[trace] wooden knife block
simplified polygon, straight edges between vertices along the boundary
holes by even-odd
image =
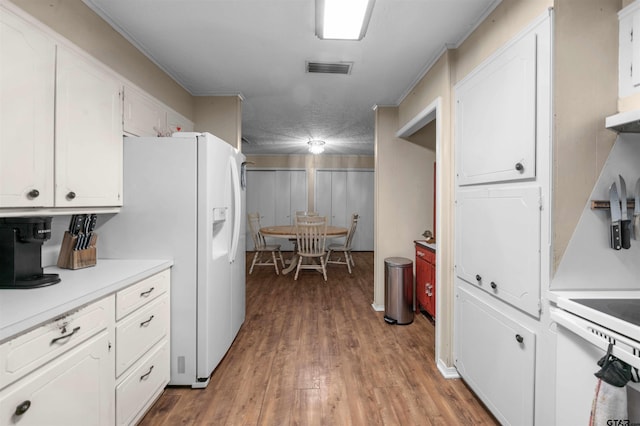
[[[96,247],[97,235],[93,234],[87,248],[82,250],[73,250],[77,242],[78,236],[70,234],[67,230],[64,235],[57,263],[57,266],[64,269],[71,269],[73,270],[80,269],[96,265]]]

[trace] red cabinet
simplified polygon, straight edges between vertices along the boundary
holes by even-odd
[[[435,320],[436,314],[436,294],[435,251],[416,242],[415,246],[416,252],[416,258],[415,262],[416,268],[416,291],[417,307],[425,311]]]

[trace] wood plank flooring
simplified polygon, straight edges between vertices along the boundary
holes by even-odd
[[[411,325],[393,326],[384,323],[383,313],[372,310],[373,288],[373,252],[354,252],[356,267],[351,276],[343,265],[329,265],[327,283],[317,271],[302,271],[298,281],[294,281],[293,274],[276,276],[272,267],[256,267],[251,275],[247,275],[247,309],[246,320],[230,350],[213,374],[207,389],[169,387],[142,420],[141,425],[444,425],[494,425],[498,423],[461,380],[445,380],[436,368],[434,357],[434,326],[420,313]],[[252,253],[247,253],[247,262],[249,266]]]

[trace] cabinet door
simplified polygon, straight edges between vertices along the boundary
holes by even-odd
[[[53,426],[84,425],[113,425],[115,421],[115,388],[114,360],[109,351],[108,333],[104,331],[66,354],[57,358],[13,385],[0,392],[0,425],[38,426],[45,425]],[[16,408],[27,402],[31,405],[22,415],[16,415]]]
[[[166,115],[167,117],[167,125],[169,129],[173,131],[192,132],[194,131],[194,123],[185,117],[179,114],[172,110],[168,110]]]
[[[276,190],[275,173],[272,171],[262,171],[248,170],[246,174],[247,184],[246,194],[247,204],[247,213],[260,213],[260,218],[262,226],[278,225],[275,221],[275,202]],[[253,241],[250,232],[250,227],[246,225],[247,233],[246,238],[248,251],[254,250]]]
[[[426,284],[428,280],[427,262],[422,259],[420,254],[421,250],[417,248],[416,253],[416,258],[415,262],[416,274],[415,278],[416,280],[415,286],[416,298],[416,306],[419,310],[421,308],[426,310],[427,305],[428,301],[426,297]]]
[[[541,218],[540,203],[540,189],[537,185],[530,187],[488,188],[469,190],[460,190],[457,195],[456,222],[456,272],[457,276],[535,317],[540,316],[540,225]]]
[[[316,172],[315,193],[315,205],[318,212],[329,217],[332,225],[346,227],[350,226],[352,213],[358,213],[360,216],[352,244],[353,250],[373,250],[373,235],[374,219],[373,215],[374,209],[373,203],[374,197],[374,171],[349,171],[320,171]]]
[[[425,287],[425,291],[427,299],[427,303],[425,308],[428,313],[435,319],[436,315],[436,293],[435,270],[435,266],[432,262],[427,262],[426,272],[427,279]]]
[[[536,337],[534,333],[480,300],[459,286],[456,298],[455,345],[454,354],[456,367],[461,375],[502,424],[521,425],[533,425],[534,409],[534,382]]]
[[[124,131],[136,136],[158,136],[159,133],[167,131],[167,115],[165,110],[162,105],[134,88],[127,86],[124,90],[124,98],[123,125]]]
[[[500,54],[475,71],[455,88],[457,175],[459,185],[532,178],[536,176],[535,154],[536,138],[536,34],[532,32],[510,46]]]
[[[358,251],[371,251],[374,247],[374,185],[374,171],[349,171],[347,178],[347,191],[346,226],[350,226],[351,216],[352,213],[359,213],[359,218],[357,228],[352,243],[353,250]]]
[[[115,78],[97,66],[64,47],[58,47],[57,91],[56,100],[56,138],[55,203],[57,207],[104,206],[122,206],[122,197],[123,151],[121,85]]]
[[[40,32],[9,12],[0,9],[0,207],[53,207],[54,91],[55,87],[55,43]]]

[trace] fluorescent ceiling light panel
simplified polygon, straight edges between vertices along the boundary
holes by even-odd
[[[365,35],[375,0],[316,0],[316,35],[322,39],[351,40],[361,40]]]

